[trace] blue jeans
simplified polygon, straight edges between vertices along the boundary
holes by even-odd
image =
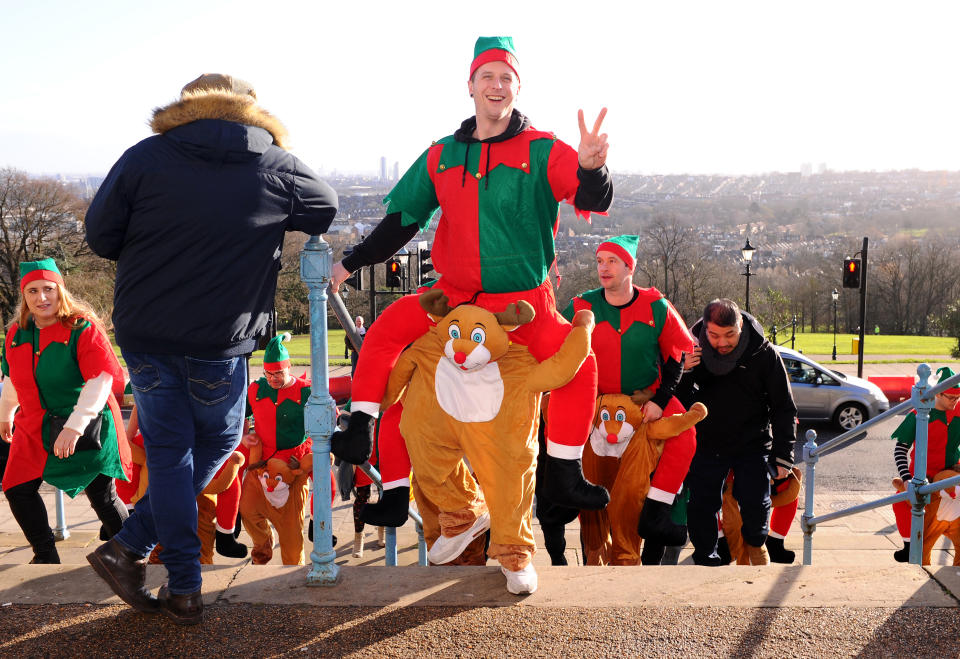
[[[247,381],[245,360],[241,357],[218,360],[203,360],[184,356],[123,352],[129,372],[149,469],[149,487],[115,538],[121,544],[140,556],[147,556],[158,542],[163,548],[159,555],[168,571],[168,590],[175,594],[188,594],[201,590],[200,552],[201,546],[197,533],[197,496],[206,486],[240,441]]]
[[[769,531],[768,522],[771,508],[770,485],[766,458],[761,452],[737,456],[722,456],[697,450],[685,482],[691,491],[687,510],[689,535],[697,556],[704,558],[716,554],[718,537],[717,513],[721,510],[724,484],[730,471],[734,474],[733,495],[739,505],[742,521],[742,536],[747,543],[754,546],[762,546]]]

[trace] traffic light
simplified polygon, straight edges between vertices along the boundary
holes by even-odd
[[[427,279],[427,275],[435,269],[432,264],[428,262],[432,252],[428,249],[421,249],[418,253],[419,259],[418,268],[418,284],[422,286]]]
[[[396,258],[392,258],[386,262],[386,286],[393,288],[402,288],[402,267],[399,259]]]
[[[848,258],[844,260],[843,283],[843,288],[850,288],[859,289],[861,284],[861,263],[860,259],[852,258]]]

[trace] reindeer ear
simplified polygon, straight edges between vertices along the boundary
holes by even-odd
[[[494,314],[502,328],[506,331],[514,331],[518,326],[531,322],[535,316],[535,311],[531,304],[523,300],[521,300],[516,303],[512,303],[506,307],[504,311]]]
[[[420,306],[428,313],[435,322],[437,322],[448,314],[452,309],[449,305],[449,300],[442,290],[434,288],[424,292],[419,297]]]

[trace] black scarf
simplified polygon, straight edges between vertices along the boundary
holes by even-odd
[[[703,365],[711,374],[721,376],[726,375],[734,369],[746,350],[749,339],[745,322],[742,328],[740,338],[737,345],[731,353],[723,355],[716,351],[711,345],[706,334],[706,323],[702,323],[698,333],[698,338],[702,349],[701,358]]]

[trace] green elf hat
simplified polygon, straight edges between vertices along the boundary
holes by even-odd
[[[52,258],[47,258],[29,262],[22,262],[19,264],[20,280],[20,290],[22,291],[28,283],[37,280],[43,280],[52,281],[62,286],[64,282],[61,274],[55,262]]]
[[[272,338],[269,342],[264,352],[263,367],[265,371],[278,371],[291,366],[288,352],[283,343],[290,340],[291,335],[285,332]]]
[[[954,377],[955,374],[950,367],[944,366],[945,367],[938,368],[936,372],[939,375],[938,384],[943,382],[948,379]],[[944,391],[942,393],[953,395],[960,395],[960,384]]]
[[[512,37],[506,36],[496,37],[479,37],[476,42],[474,52],[474,58],[471,64],[469,78],[472,78],[475,72],[480,66],[493,61],[502,61],[509,65],[519,80],[518,67],[518,61],[515,51]]]
[[[635,261],[639,243],[639,235],[620,235],[612,238],[600,244],[595,252],[606,251],[611,252],[623,260],[629,269],[633,270],[635,265]]]

